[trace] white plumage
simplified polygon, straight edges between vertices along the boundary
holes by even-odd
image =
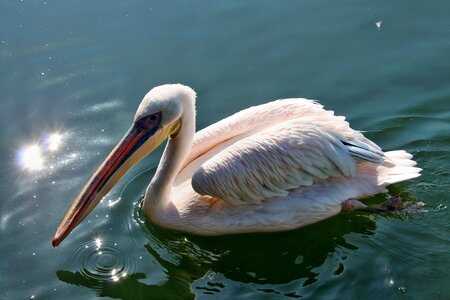
[[[322,220],[340,212],[342,204],[347,200],[360,198],[385,191],[387,185],[420,176],[421,169],[416,167],[411,155],[402,150],[384,153],[376,144],[366,138],[358,131],[351,129],[345,118],[325,109],[315,101],[304,99],[291,99],[279,100],[246,109],[195,133],[195,93],[191,88],[179,84],[159,86],[153,89],[145,96],[137,111],[132,129],[105,161],[88,183],[67,213],[52,242],[56,246],[92,209],[130,167],[154,149],[165,137],[170,136],[156,172],[145,194],[143,209],[147,217],[164,227],[206,235],[212,235],[247,232],[265,232],[292,229]]]
[[[219,234],[260,231],[275,231],[295,228],[321,220],[340,212],[342,202],[348,199],[355,199],[385,191],[385,185],[419,176],[420,169],[415,167],[410,155],[403,151],[385,153],[374,143],[366,138],[358,131],[351,129],[345,118],[325,109],[315,101],[304,99],[283,99],[245,109],[198,132],[188,141],[178,144],[176,148],[187,148],[192,145],[178,170],[173,169],[173,178],[167,176],[166,186],[173,182],[168,193],[159,199],[155,198],[151,184],[146,194],[144,209],[153,220],[163,226],[199,234]],[[182,124],[192,121],[195,116],[184,116]],[[170,145],[175,141],[169,140],[166,151],[176,152]],[[165,154],[162,160],[164,166],[169,158]]]

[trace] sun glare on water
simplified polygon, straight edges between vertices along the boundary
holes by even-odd
[[[44,161],[41,150],[39,146],[40,145],[33,145],[26,147],[21,150],[19,156],[19,162],[22,167],[29,170],[34,171],[42,169],[44,165]]]
[[[61,146],[62,142],[62,136],[58,133],[54,133],[50,135],[49,136],[46,142],[48,146],[48,150],[52,151],[53,152],[57,150]]]
[[[45,166],[45,160],[47,152],[54,152],[58,150],[62,145],[62,135],[56,132],[48,135],[45,137],[38,143],[26,146],[20,149],[18,155],[18,162],[20,167],[27,170],[32,171],[37,171],[42,170]]]

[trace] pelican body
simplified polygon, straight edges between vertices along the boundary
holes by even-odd
[[[195,109],[196,93],[189,87],[179,84],[156,86],[147,93],[138,108],[131,128],[90,179],[69,209],[57,230],[52,242],[55,247],[82,221],[130,168],[156,148],[168,137],[168,142],[155,174],[146,191],[142,208],[149,219],[160,226],[201,235],[218,235],[251,232],[269,232],[293,229],[325,219],[339,213],[346,201],[386,191],[387,185],[420,176],[421,169],[416,167],[411,155],[402,150],[386,152],[359,132],[351,129],[345,118],[325,109],[315,101],[304,99],[282,99],[246,109],[195,133]]]

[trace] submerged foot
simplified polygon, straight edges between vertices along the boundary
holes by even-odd
[[[354,199],[348,199],[341,204],[341,210],[342,212],[346,212],[356,210],[364,210],[368,208],[368,206],[358,200]]]
[[[393,196],[389,198],[382,204],[380,205],[374,205],[373,207],[378,210],[382,212],[386,212],[407,211],[417,211],[421,209],[426,205],[424,202],[416,201],[408,201],[402,202],[399,196]]]
[[[347,200],[342,203],[342,211],[345,212],[355,210],[362,210],[374,212],[387,212],[410,211],[417,211],[422,209],[426,204],[423,202],[408,201],[404,202],[401,201],[400,197],[394,196],[386,200],[384,203],[380,204],[370,205],[366,205],[358,200],[352,199]]]

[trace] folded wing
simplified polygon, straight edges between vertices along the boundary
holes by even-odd
[[[322,119],[318,122],[314,122],[314,118],[310,116],[298,118],[293,118],[236,141],[235,143],[202,164],[192,177],[192,186],[197,193],[220,198],[233,205],[260,203],[265,199],[277,196],[286,196],[291,190],[304,186],[309,186],[318,180],[325,180],[330,177],[346,176],[351,177],[355,176],[357,164],[362,161],[381,163],[384,159],[383,153],[378,146],[365,138],[359,132],[351,130],[347,125],[348,123],[330,113],[329,117],[332,122]],[[345,127],[344,132],[337,129]]]

